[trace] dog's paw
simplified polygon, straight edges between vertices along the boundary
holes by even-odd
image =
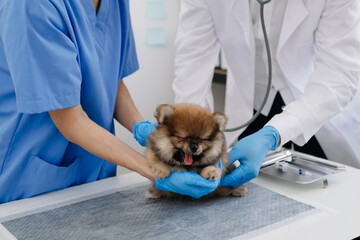
[[[236,188],[235,188],[231,191],[231,195],[235,196],[236,197],[244,197],[247,193],[248,191],[246,187],[244,186],[240,186]]]
[[[170,169],[163,164],[155,164],[152,166],[152,170],[155,176],[159,179],[161,179],[165,178],[170,175],[171,172]]]
[[[208,166],[206,167],[201,171],[200,175],[204,178],[211,180],[215,179],[219,177],[220,177],[221,173],[221,170],[218,168],[214,166]]]
[[[145,194],[146,198],[152,199],[156,199],[161,198],[163,197],[159,194],[153,192],[147,191]]]
[[[150,186],[145,194],[146,197],[150,199],[156,199],[164,197],[163,192],[164,194],[164,192],[156,188],[154,184]]]

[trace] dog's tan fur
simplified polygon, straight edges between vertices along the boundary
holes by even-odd
[[[229,172],[229,168],[227,168],[229,161],[226,147],[226,143],[223,131],[227,122],[227,118],[224,114],[216,113],[212,114],[209,110],[193,104],[178,104],[173,106],[167,105],[160,105],[157,109],[155,117],[158,119],[158,125],[156,129],[150,136],[148,141],[147,158],[155,176],[160,179],[167,177],[174,171],[193,171],[208,179],[213,179],[218,178],[221,174],[223,176]],[[228,187],[219,187],[213,192],[207,195],[207,197],[232,195],[235,196],[245,196],[247,189],[243,185],[235,189]],[[161,191],[153,185],[148,189],[148,198],[170,197],[179,196],[179,194]],[[191,155],[194,160],[190,166],[185,164],[182,158],[185,154]],[[218,159],[221,159],[223,167],[222,173],[219,168],[217,168]],[[197,149],[195,152],[191,150],[191,145],[196,145]]]

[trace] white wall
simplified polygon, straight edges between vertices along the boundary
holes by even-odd
[[[174,76],[174,56],[175,52],[174,43],[178,21],[179,4],[180,0],[164,0],[167,14],[166,19],[162,20],[150,20],[145,17],[145,6],[146,0],[130,0],[130,9],[137,50],[138,58],[140,66],[140,70],[128,77],[124,80],[137,107],[145,119],[154,122],[153,114],[157,106],[164,103],[174,104],[174,94],[172,88],[172,83]],[[150,47],[145,44],[145,32],[148,27],[159,27],[165,29],[167,37],[167,46],[161,47]],[[116,122],[116,135],[122,140],[136,150],[143,153],[145,149],[139,145],[133,138],[132,134]],[[119,173],[123,172],[121,167]]]

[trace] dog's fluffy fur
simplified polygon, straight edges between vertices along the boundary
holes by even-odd
[[[212,114],[209,110],[193,104],[180,104],[176,105],[162,105],[158,106],[155,116],[158,122],[156,130],[149,136],[147,154],[147,158],[154,174],[157,178],[162,179],[168,176],[174,171],[192,171],[197,173],[207,179],[214,179],[224,175],[231,170],[227,167],[229,162],[226,147],[225,137],[223,131],[227,122],[227,117],[220,113],[216,113]],[[234,189],[227,187],[220,187],[206,196],[225,196],[229,195],[238,196],[244,196],[247,191],[246,187],[242,186]],[[178,195],[176,194],[162,191],[158,189],[154,185],[149,188],[147,196],[151,198],[170,197]],[[221,158],[223,169],[223,173],[216,165]]]

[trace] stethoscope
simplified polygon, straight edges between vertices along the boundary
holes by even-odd
[[[272,0],[256,0],[259,2],[260,6],[260,11],[261,25],[265,43],[267,56],[269,73],[268,71],[268,83],[266,92],[263,100],[258,110],[253,116],[252,118],[243,124],[237,127],[228,129],[225,129],[224,132],[231,132],[236,131],[248,126],[249,125],[259,116],[267,101],[271,87],[272,79],[272,66],[271,55],[268,38],[266,30],[265,22],[264,17],[264,5],[270,2]]]

